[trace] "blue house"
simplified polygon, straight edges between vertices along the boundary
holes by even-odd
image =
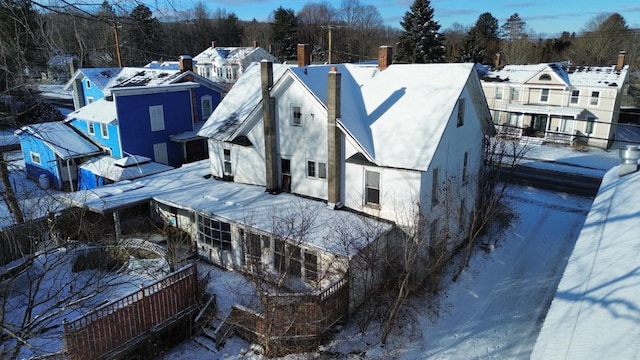
[[[184,56],[180,58],[180,70],[134,68],[79,69],[66,87],[73,87],[75,111],[69,114],[66,121],[84,134],[115,158],[121,158],[132,155],[139,155],[147,157],[158,163],[174,166],[208,157],[205,139],[196,134],[220,101],[227,88],[194,73],[191,69],[191,58]]]
[[[78,189],[78,166],[90,158],[103,153],[102,149],[78,133],[75,129],[60,122],[48,122],[25,126],[14,132],[19,136],[25,163],[26,172],[29,177],[40,181],[43,186],[49,185],[55,188],[74,191]]]

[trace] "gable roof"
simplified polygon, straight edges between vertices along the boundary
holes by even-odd
[[[374,65],[350,64],[334,65],[342,75],[341,86],[341,117],[338,121],[342,127],[362,148],[369,160],[380,166],[394,167],[424,171],[428,169],[438,145],[459,98],[470,78],[476,74],[474,64],[394,64],[381,71]],[[311,66],[307,67],[292,67],[288,71],[302,83],[322,104],[326,109],[328,72],[332,66]],[[476,110],[486,112],[486,116],[481,120],[489,119],[488,108]],[[479,85],[469,91],[479,90]],[[469,101],[470,106],[475,102]]]
[[[49,122],[45,123],[41,123],[24,126],[15,132],[18,135],[27,134],[42,141],[46,145],[58,156],[64,160],[101,153],[101,149],[69,126],[61,122]]]
[[[541,64],[521,65],[507,65],[500,69],[495,69],[488,72],[482,79],[487,82],[501,82],[513,84],[524,84],[534,79],[537,79],[537,75],[547,72],[554,74],[569,87],[614,87],[621,88],[625,81],[628,69],[628,65],[620,70],[616,70],[614,66],[602,67],[604,66],[571,66],[566,63],[539,63]]]
[[[110,89],[115,88],[150,86],[157,86],[179,83],[189,75],[191,81],[196,81],[200,83],[204,83],[222,93],[228,89],[225,86],[214,82],[199,75],[191,71],[180,72],[180,70],[128,67],[122,68],[85,68],[79,69],[65,85],[65,89],[69,89],[76,79],[88,79],[103,92],[105,96],[110,95]]]
[[[218,60],[235,60],[243,62],[243,64],[249,64],[252,62],[260,61],[264,59],[271,61],[277,61],[276,57],[260,47],[209,47],[193,58],[194,62],[199,65],[212,63]]]
[[[103,98],[96,101],[70,113],[64,121],[67,122],[74,119],[78,119],[99,122],[97,123],[110,124],[116,122],[117,115],[116,111],[115,102],[106,98]]]
[[[216,108],[198,133],[198,135],[222,141],[232,141],[234,135],[241,125],[247,120],[250,115],[262,102],[261,93],[261,84],[260,63],[253,63],[238,80]],[[273,64],[273,70],[274,82],[278,80],[289,66],[280,64]]]

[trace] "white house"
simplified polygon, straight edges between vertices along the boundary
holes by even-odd
[[[379,65],[346,64],[327,66],[286,66],[264,61],[248,68],[201,129],[199,135],[208,137],[211,174],[219,179],[264,187],[276,199],[279,193],[290,193],[324,203],[331,209],[353,211],[402,226],[416,224],[415,210],[419,209],[422,216],[428,221],[431,237],[445,233],[452,246],[466,237],[471,211],[476,199],[475,181],[482,162],[484,136],[493,133],[493,127],[478,75],[473,64],[425,64],[391,65],[391,47],[381,47]],[[445,211],[456,208],[455,217],[444,217]]]
[[[260,47],[258,47],[255,41],[253,47],[222,47],[216,46],[215,41],[212,41],[212,45],[193,58],[196,72],[202,76],[216,82],[227,83],[235,83],[251,63],[263,60],[268,60],[274,62],[278,60],[267,51]]]
[[[495,122],[508,134],[516,136],[530,136],[544,138],[545,141],[573,144],[582,142],[592,146],[607,148],[613,139],[618,118],[623,87],[627,82],[628,65],[624,63],[625,53],[621,52],[615,65],[606,67],[584,66],[573,66],[567,63],[546,63],[530,65],[507,65],[501,68],[495,68],[482,77],[482,85]]]

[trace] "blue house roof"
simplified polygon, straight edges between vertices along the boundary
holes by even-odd
[[[28,125],[16,130],[17,135],[27,134],[35,138],[40,140],[48,146],[59,157],[64,160],[101,153],[102,151],[99,147],[79,134],[72,128],[61,122],[49,122],[43,123]]]

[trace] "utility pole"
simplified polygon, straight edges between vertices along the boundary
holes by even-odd
[[[122,69],[122,61],[120,49],[119,38],[117,22],[115,16],[113,20],[114,30],[114,36],[115,40],[116,54],[118,62],[118,66]]]
[[[328,29],[328,63],[332,65],[332,29],[338,29],[343,27],[344,26],[336,25],[326,25],[321,27],[324,29]]]

